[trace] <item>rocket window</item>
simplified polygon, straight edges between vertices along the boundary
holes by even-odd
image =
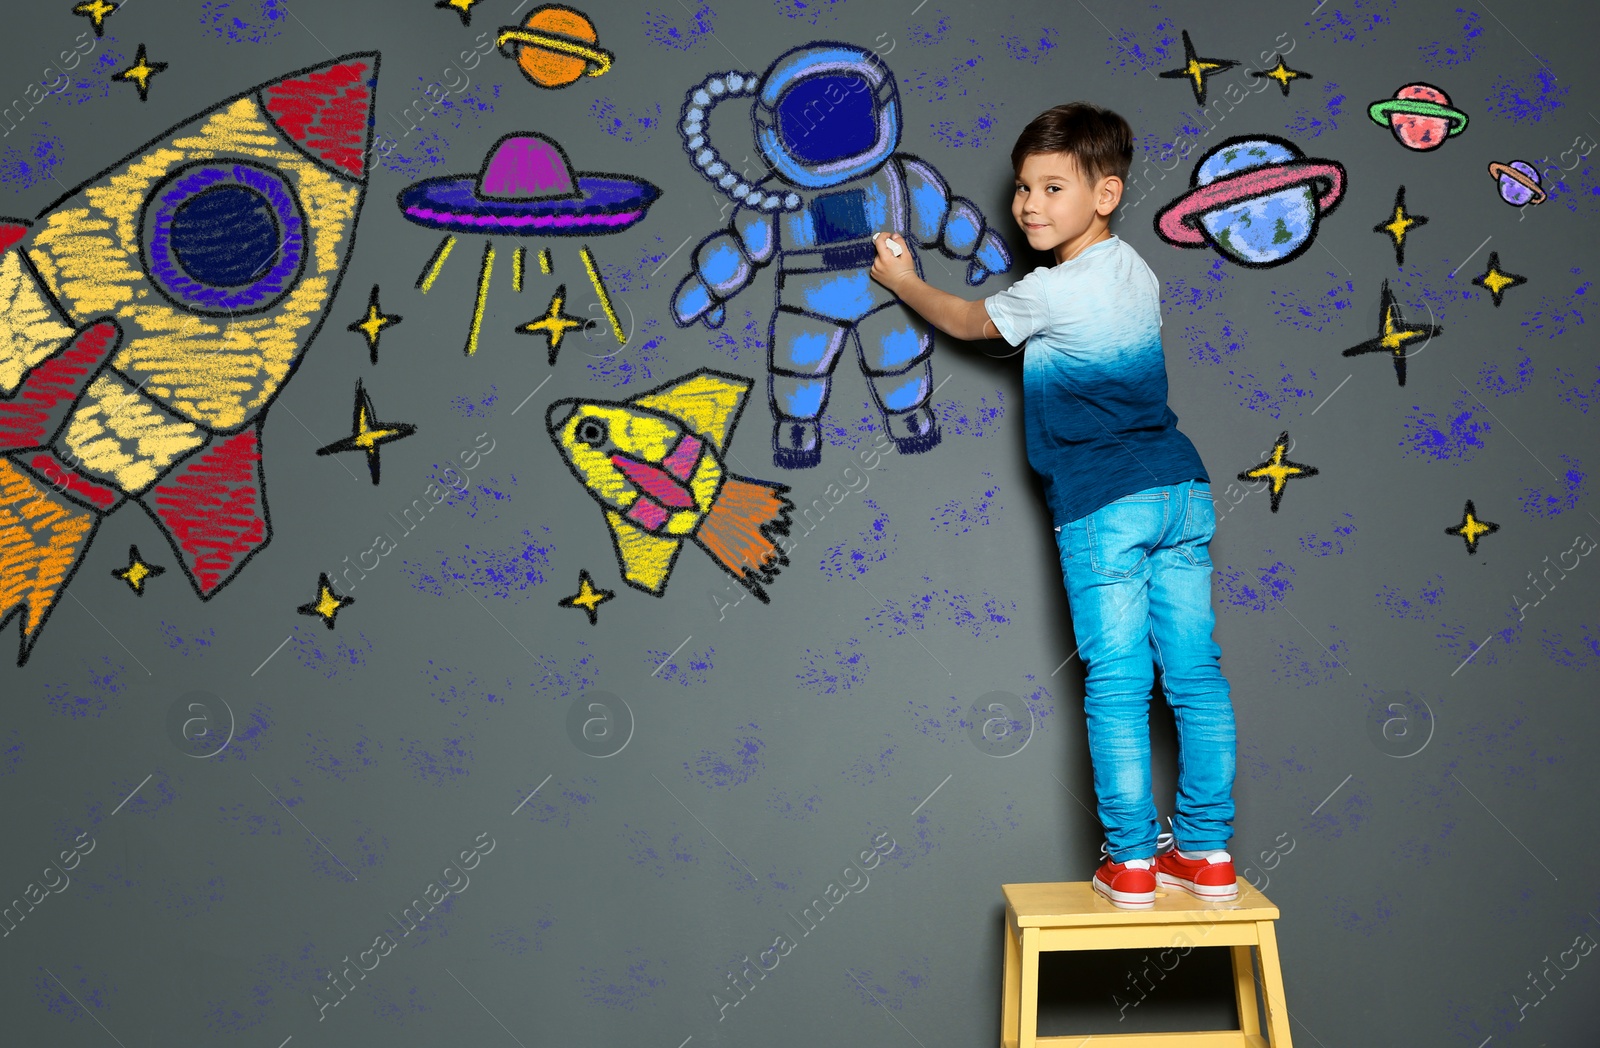
[[[240,162],[203,162],[178,169],[149,192],[141,218],[140,245],[150,282],[174,304],[192,312],[218,317],[262,312],[276,305],[297,286],[306,262],[306,218],[291,183],[276,169]]]

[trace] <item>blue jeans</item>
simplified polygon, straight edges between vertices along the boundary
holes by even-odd
[[[1173,835],[1179,847],[1191,851],[1224,849],[1232,833],[1236,734],[1228,683],[1219,669],[1220,649],[1214,641],[1209,545],[1216,521],[1209,485],[1198,480],[1128,494],[1060,528],[1057,541],[1079,654],[1087,666],[1085,711],[1099,815],[1113,862],[1154,855],[1159,827],[1152,791],[1148,720],[1155,668],[1159,664],[1166,700],[1172,709],[1178,737],[1178,777]]]

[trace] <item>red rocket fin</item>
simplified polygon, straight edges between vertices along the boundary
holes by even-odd
[[[261,473],[260,422],[234,435],[217,439],[199,453],[184,461],[140,499],[164,529],[199,595],[207,600],[226,584],[270,538]]]
[[[39,364],[28,374],[11,398],[0,397],[0,452],[41,447],[48,443],[79,394],[102,363],[111,357],[121,342],[122,331],[115,321],[107,319],[89,325],[80,331],[52,356]]]
[[[373,83],[377,74],[378,54],[353,55],[271,83],[261,89],[262,103],[284,133],[314,157],[357,180],[365,178],[368,131],[373,122]]]
[[[23,239],[29,230],[29,224],[22,220],[0,219],[0,253],[8,250]]]

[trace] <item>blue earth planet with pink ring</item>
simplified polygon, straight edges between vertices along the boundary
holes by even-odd
[[[1343,197],[1346,170],[1336,161],[1305,157],[1294,144],[1278,137],[1261,135],[1227,140],[1200,157],[1191,178],[1191,190],[1159,211],[1155,219],[1156,232],[1169,243],[1181,247],[1211,246],[1228,259],[1248,267],[1271,267],[1291,261],[1311,246],[1321,216],[1331,212]]]

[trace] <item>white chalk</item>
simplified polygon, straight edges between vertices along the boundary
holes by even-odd
[[[897,241],[890,238],[886,242],[891,252],[897,258],[902,256],[903,250]],[[882,233],[874,233],[875,242],[879,236],[886,235]]]

